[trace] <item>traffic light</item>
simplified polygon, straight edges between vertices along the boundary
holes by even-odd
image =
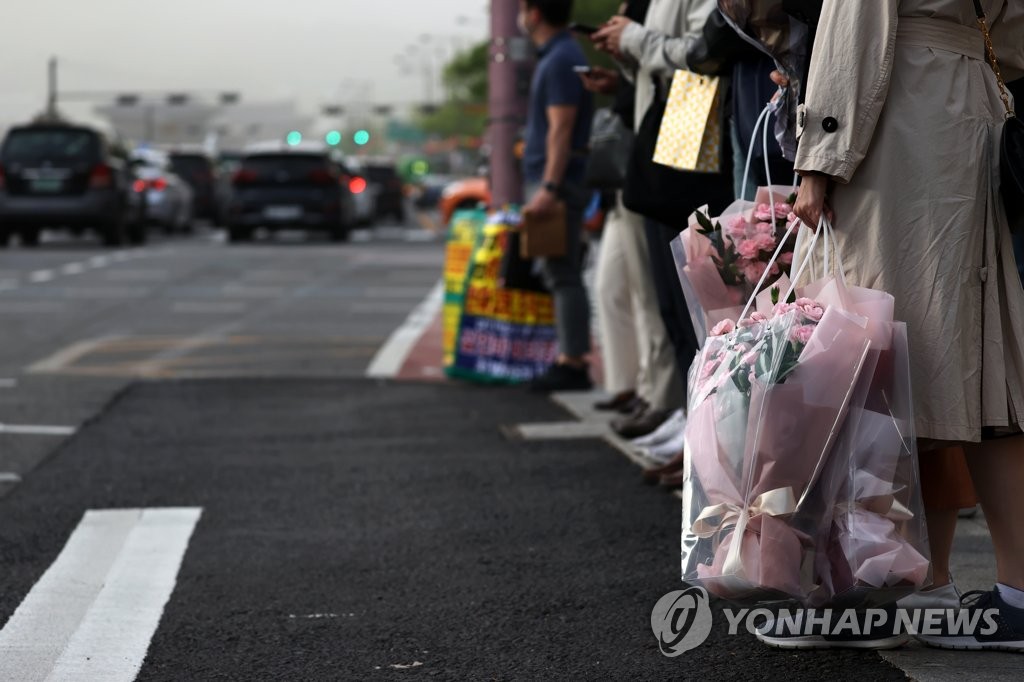
[[[340,144],[342,140],[342,135],[339,131],[333,130],[328,132],[325,136],[325,143],[331,146],[336,146]]]
[[[302,141],[303,137],[300,131],[292,131],[287,134],[286,139],[286,143],[290,146],[295,146],[299,145]]]
[[[410,167],[411,172],[416,175],[422,176],[428,174],[430,169],[429,164],[426,160],[420,159],[413,162]]]
[[[369,143],[371,137],[369,131],[364,129],[356,132],[353,137],[353,140],[356,145],[363,146]]]

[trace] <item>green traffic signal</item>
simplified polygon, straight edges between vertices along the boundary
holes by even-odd
[[[368,144],[370,140],[370,135],[369,131],[365,130],[359,130],[353,135],[353,140],[357,145],[362,146]]]
[[[333,130],[326,134],[325,139],[326,143],[331,146],[336,146],[341,143],[342,139],[342,135],[339,131]]]
[[[297,131],[290,131],[286,137],[286,141],[289,146],[296,146],[301,143],[303,138],[301,132]]]

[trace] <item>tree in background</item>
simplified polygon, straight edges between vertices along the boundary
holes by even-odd
[[[459,53],[444,67],[442,78],[446,94],[445,102],[434,111],[421,117],[420,125],[428,134],[445,137],[461,136],[478,137],[485,131],[487,116],[489,42],[482,42]],[[573,20],[584,25],[599,26],[618,11],[622,0],[577,0]],[[591,49],[589,42],[581,41],[591,63],[608,65],[607,57]]]

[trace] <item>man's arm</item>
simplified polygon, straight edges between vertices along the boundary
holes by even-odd
[[[547,159],[543,179],[545,183],[550,183],[561,186],[570,161],[572,151],[571,147],[573,132],[579,108],[575,106],[552,106],[547,108],[547,115],[549,126],[546,145]]]
[[[549,130],[546,141],[546,161],[543,178],[544,186],[537,190],[524,209],[524,213],[539,215],[548,214],[554,211],[560,198],[554,191],[550,191],[545,186],[549,183],[556,186],[562,185],[571,157],[572,134],[578,111],[578,106],[561,105],[547,107]]]

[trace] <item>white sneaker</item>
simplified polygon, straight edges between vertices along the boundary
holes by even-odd
[[[961,594],[952,579],[949,584],[939,587],[920,591],[896,601],[898,608],[909,611],[925,609],[959,609],[961,605]]]
[[[679,430],[677,434],[668,440],[648,447],[643,447],[639,448],[641,454],[646,458],[659,464],[663,464],[668,462],[682,451],[685,445],[685,430]]]
[[[650,434],[630,441],[632,445],[639,447],[650,447],[666,441],[673,438],[685,429],[686,423],[686,418],[684,410],[680,409],[672,413],[659,428]]]

